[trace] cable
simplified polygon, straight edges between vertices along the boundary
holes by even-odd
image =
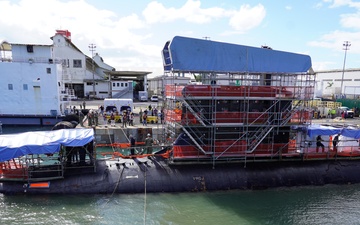
[[[110,198],[105,202],[104,206],[109,203],[110,200],[113,196],[116,191],[121,180],[122,175],[124,171],[125,167],[124,167],[121,172],[119,176],[119,178],[111,195],[110,194]]]

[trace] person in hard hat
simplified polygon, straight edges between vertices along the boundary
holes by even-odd
[[[145,141],[146,150],[146,154],[152,154],[152,151],[153,139],[150,134],[151,133],[148,133],[146,138]]]

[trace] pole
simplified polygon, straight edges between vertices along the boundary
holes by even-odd
[[[93,99],[95,96],[95,85],[94,70],[95,70],[94,65],[94,54],[96,47],[96,45],[91,43],[90,45],[89,43],[89,48],[92,54],[92,68],[93,84]]]
[[[349,48],[351,45],[349,41],[345,41],[343,44],[343,50],[345,50],[345,53],[343,65],[342,77],[341,82],[341,97],[340,95],[341,99],[344,93],[343,90],[343,88],[344,74],[345,70],[345,66],[346,60],[347,50],[349,50]]]

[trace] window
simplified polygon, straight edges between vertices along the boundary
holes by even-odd
[[[33,53],[33,45],[27,45],[27,52],[29,53]]]
[[[128,85],[128,83],[125,83],[125,87],[129,86]]]
[[[69,59],[62,59],[62,64],[63,66],[68,68],[69,66]]]
[[[112,86],[115,87],[115,83],[112,83]]]
[[[121,83],[121,87],[124,87],[124,83]]]
[[[117,87],[119,87],[119,83],[117,83]]]
[[[80,60],[75,60],[74,58],[73,63],[73,67],[76,68],[81,68],[82,66],[82,61]]]
[[[46,70],[47,74],[51,74],[51,68],[46,68]]]
[[[92,86],[93,84],[93,82],[87,82],[86,85],[88,86]]]
[[[27,84],[23,84],[23,90],[28,90],[28,85]]]
[[[13,84],[8,84],[8,90],[13,90]]]

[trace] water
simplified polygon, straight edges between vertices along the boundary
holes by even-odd
[[[163,193],[159,194],[107,195],[51,196],[46,195],[38,196],[6,196],[0,195],[0,212],[1,224],[124,224],[169,224],[173,225],[184,224],[245,224],[274,224],[278,225],[285,224],[359,224],[360,194],[360,185],[351,185],[341,186],[329,185],[321,187],[308,187],[284,188],[256,191],[232,191],[201,193],[179,193],[175,194]]]
[[[360,198],[360,184],[354,185],[329,185],[318,187],[309,186],[305,187],[280,188],[267,190],[245,191],[232,191],[189,193],[164,193],[152,194],[148,193],[127,195],[123,194],[105,195],[48,195],[28,196],[24,195],[10,196],[0,195],[0,224],[89,224],[93,225],[112,224],[167,224],[171,225],[194,224],[214,225],[221,224],[227,225],[238,224],[243,225],[264,224],[273,225],[292,224],[296,225],[311,224],[359,224]]]

